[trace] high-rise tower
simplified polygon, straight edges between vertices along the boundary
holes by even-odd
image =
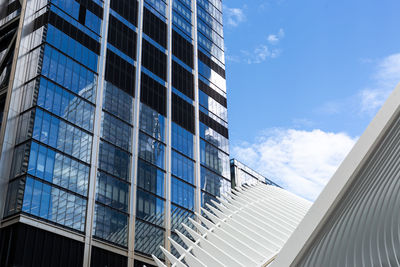
[[[0,266],[142,266],[143,262],[151,263],[151,253],[162,257],[159,245],[170,248],[168,236],[178,240],[173,231],[190,217],[209,201],[230,188],[227,112],[221,0],[0,0],[0,219]]]

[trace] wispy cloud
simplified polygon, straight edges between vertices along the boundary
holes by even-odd
[[[265,10],[269,8],[274,5],[279,5],[285,2],[287,0],[260,0],[258,5],[258,9],[261,10]]]
[[[232,146],[232,155],[258,171],[262,174],[280,184],[290,191],[310,200],[314,200],[334,173],[337,168],[356,142],[357,138],[348,135],[344,133],[325,132],[321,130],[317,129],[310,131],[291,129],[274,129],[266,131],[260,135],[256,141],[252,143],[244,143]]]
[[[361,59],[361,63],[376,64],[375,70],[369,82],[371,85],[360,90],[355,94],[342,99],[329,101],[314,109],[318,113],[322,113],[330,115],[349,111],[349,107],[353,108],[352,112],[361,116],[374,116],[378,110],[386,100],[389,95],[400,81],[400,53],[396,53],[388,56],[380,60],[366,59]]]
[[[265,61],[269,58],[274,58],[278,57],[280,53],[280,49],[273,49],[271,50],[267,45],[261,44],[252,50],[251,52],[247,50],[241,50],[242,57],[241,57],[244,62],[248,64],[257,64],[261,63]]]
[[[376,112],[382,105],[396,85],[400,82],[400,53],[396,53],[398,54],[393,54],[385,58],[378,63],[377,70],[373,77],[373,86],[364,89],[359,92],[359,96],[361,101],[361,111],[371,114],[375,114]]]
[[[243,10],[245,9],[243,8],[232,8],[225,6],[224,7],[224,13],[225,25],[233,27],[239,26],[238,25],[246,20],[246,16]]]
[[[269,44],[274,45],[278,44],[278,43],[284,36],[284,30],[281,28],[277,34],[271,34],[267,36],[267,42],[264,41],[264,43],[258,45],[251,50],[245,49],[247,50],[240,50],[240,54],[234,55],[231,54],[230,51],[226,51],[226,60],[232,62],[238,63],[257,64],[264,62],[268,59],[272,59],[276,58],[280,55],[282,51],[279,47],[273,46],[269,46]]]
[[[268,35],[267,39],[269,43],[273,45],[278,44],[280,40],[284,37],[285,33],[283,29],[281,28],[277,34],[272,34]]]

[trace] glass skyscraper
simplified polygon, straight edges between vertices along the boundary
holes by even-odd
[[[0,227],[0,266],[140,266],[152,264],[151,253],[163,258],[159,246],[170,248],[168,237],[179,240],[173,230],[183,230],[181,224],[187,221],[207,203],[231,188],[230,174],[222,12],[222,0],[0,0]]]

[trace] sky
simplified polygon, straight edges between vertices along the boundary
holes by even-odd
[[[223,4],[226,69],[227,76],[230,149],[231,155],[292,192],[313,201],[318,195],[391,92],[400,80],[400,0],[306,0],[302,1],[288,0],[224,0]]]

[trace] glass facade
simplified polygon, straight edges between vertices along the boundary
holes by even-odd
[[[249,167],[235,159],[231,159],[230,162],[230,166],[232,183],[232,187],[240,186],[246,184],[250,185],[261,182],[266,184],[275,186],[280,187],[282,186],[280,186],[271,180],[265,177]]]
[[[8,8],[4,14],[0,11],[0,27],[19,15],[24,22],[15,68],[15,79],[7,90],[13,93],[9,110],[4,97],[0,95],[0,118],[5,117],[6,124],[0,119],[0,128],[4,126],[7,146],[2,149],[1,175],[5,177],[4,200],[0,200],[3,220],[19,216],[56,228],[66,236],[70,235],[91,245],[94,249],[85,248],[83,264],[91,267],[96,261],[93,253],[112,253],[119,250],[119,256],[107,256],[109,260],[123,257],[121,266],[133,266],[134,257],[150,258],[151,254],[162,257],[159,246],[169,247],[168,237],[178,240],[175,230],[187,234],[180,224],[186,223],[208,203],[230,190],[228,130],[221,0],[33,0],[26,3],[26,12],[13,0],[0,0]],[[0,77],[1,87],[9,80],[9,68]]]

